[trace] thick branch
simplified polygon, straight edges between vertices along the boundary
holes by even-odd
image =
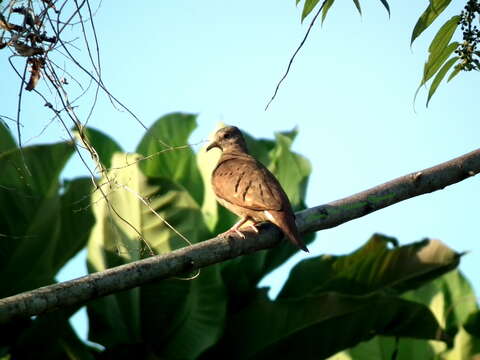
[[[246,239],[216,238],[168,253],[117,267],[69,281],[44,287],[9,297],[0,300],[0,323],[9,321],[18,317],[36,315],[62,307],[81,304],[90,300],[116,292],[132,288],[152,281],[171,277],[256,251],[273,247],[280,242],[281,233],[271,225],[258,237],[248,233]],[[308,209],[297,213],[297,223],[301,232],[305,233],[333,227],[412,197],[442,189],[447,186],[459,182],[480,172],[480,149],[430,168],[404,176],[346,198],[324,205]]]

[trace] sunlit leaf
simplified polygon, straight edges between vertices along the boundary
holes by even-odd
[[[457,65],[454,69],[450,75],[447,80],[447,82],[449,82],[461,72],[461,67]]]
[[[460,18],[460,16],[456,15],[458,16],[454,16],[444,23],[444,24],[439,30],[432,41],[429,47],[429,53],[436,54],[443,50],[449,43],[452,38],[454,33],[458,26]]]
[[[302,14],[302,21],[306,18],[319,2],[319,0],[305,0],[305,1]]]
[[[404,246],[391,248],[387,245],[397,242],[395,239],[375,234],[366,244],[351,254],[343,256],[324,255],[304,260],[300,262],[293,268],[287,281],[280,293],[278,298],[292,298],[325,291],[336,291],[348,294],[356,295],[368,293],[384,289],[399,292],[414,288],[456,267],[459,262],[460,255],[437,240],[426,240]]]
[[[171,113],[160,118],[152,125],[146,133],[137,147],[137,152],[149,158],[140,162],[140,167],[146,176],[157,177],[162,177],[178,183],[184,186],[199,205],[203,200],[203,185],[201,176],[196,165],[195,155],[188,142],[189,137],[191,133],[196,127],[196,115],[192,114],[178,113]]]
[[[427,28],[431,25],[434,20],[444,11],[446,7],[450,4],[451,0],[431,0],[428,6],[424,12],[420,17],[417,22],[413,30],[411,38],[411,45],[417,37]]]
[[[438,72],[431,84],[428,95],[428,97],[426,105],[428,106],[430,100],[433,95],[446,74],[450,69],[457,61],[460,57],[453,57],[446,62]]]
[[[150,256],[152,249],[154,253],[164,253],[189,244],[177,233],[180,233],[193,243],[206,239],[208,234],[199,205],[183,187],[166,178],[147,178],[139,168],[139,155],[115,153],[112,159],[112,169],[100,181],[104,194],[97,190],[92,198],[96,222],[90,237],[88,259],[90,272],[98,271]],[[106,346],[115,346],[121,344],[130,344],[140,341],[142,334],[141,308],[143,293],[142,287],[96,300],[88,305],[88,310],[91,326],[90,335],[91,339]],[[166,220],[176,231],[172,230],[165,222]]]
[[[415,99],[421,87],[434,76],[437,72],[444,64],[452,53],[457,49],[459,45],[457,42],[454,42],[445,47],[442,49],[436,49],[436,51],[430,54],[428,59],[424,66],[424,74],[422,79],[415,93]]]
[[[363,360],[369,360],[373,358],[380,360],[391,360],[393,352],[397,353],[396,360],[427,359],[441,358],[450,360],[465,359],[473,359],[473,355],[480,353],[480,338],[467,333],[471,317],[478,313],[478,307],[476,303],[476,297],[470,285],[459,271],[455,270],[415,290],[407,292],[403,297],[408,300],[417,302],[428,306],[441,324],[446,324],[448,333],[453,337],[454,348],[449,349],[445,343],[434,341],[425,341],[406,338],[402,338],[398,342],[392,337],[378,336],[368,342],[364,342],[351,349],[330,357],[329,360],[344,360],[348,359]]]
[[[434,53],[431,53],[429,57],[427,62],[424,67],[424,76],[422,80],[422,85],[432,78],[449,57],[457,48],[459,44],[457,42],[453,42],[446,47],[441,50]]]
[[[329,10],[333,4],[335,0],[326,0],[326,2],[322,10],[322,25],[326,17]]]

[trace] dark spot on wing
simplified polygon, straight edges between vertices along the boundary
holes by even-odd
[[[248,191],[252,184],[252,180],[250,180],[250,182],[248,184],[245,188],[242,196],[244,201],[245,201],[246,195]]]

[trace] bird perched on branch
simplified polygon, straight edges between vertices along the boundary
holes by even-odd
[[[205,149],[208,151],[216,147],[221,150],[222,154],[217,165],[212,174],[212,185],[218,201],[223,206],[242,218],[224,235],[233,232],[244,238],[246,238],[238,229],[248,221],[254,231],[258,233],[257,224],[268,221],[279,227],[287,238],[300,249],[309,252],[299,235],[295,220],[295,216],[288,198],[275,176],[263,165],[248,153],[246,143],[240,130],[233,126],[228,126],[218,130],[215,134],[213,142]]]

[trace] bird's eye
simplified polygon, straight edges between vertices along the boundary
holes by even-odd
[[[225,133],[223,136],[224,139],[228,139],[231,138],[231,134],[229,133]]]

